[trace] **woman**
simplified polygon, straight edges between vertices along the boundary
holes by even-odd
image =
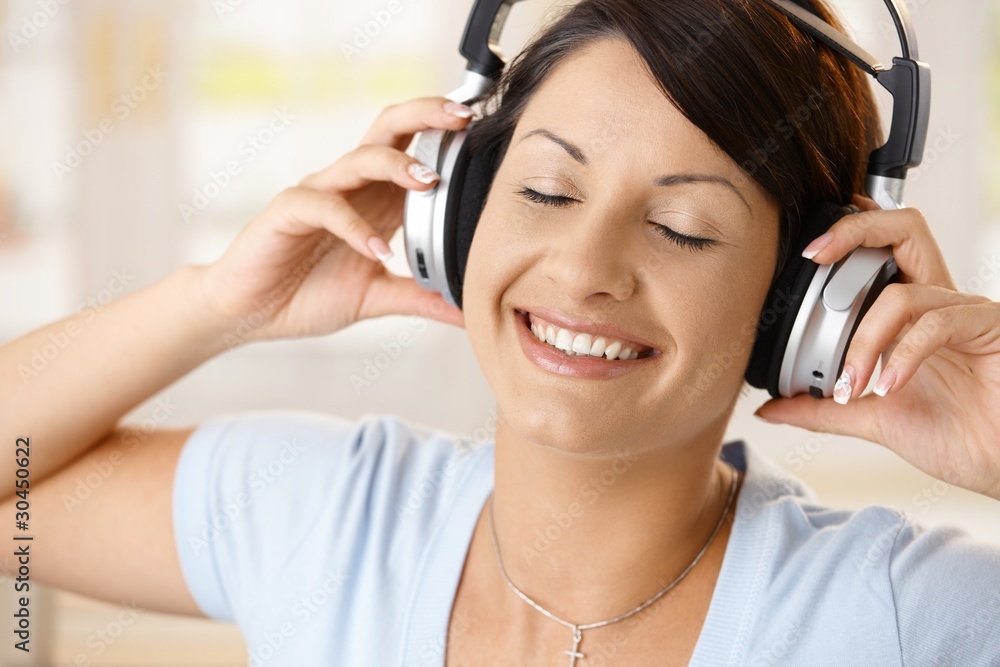
[[[76,317],[33,332],[0,348],[5,377],[2,424],[32,436],[32,500],[46,548],[32,556],[35,579],[96,597],[237,622],[248,643],[250,664],[437,665],[998,664],[1000,653],[1000,550],[952,529],[923,529],[888,507],[838,512],[818,505],[805,488],[742,442],[721,443],[739,393],[764,295],[795,240],[797,213],[818,201],[850,202],[862,186],[866,157],[879,136],[872,97],[862,76],[762,2],[584,0],[540,36],[509,71],[501,106],[480,124],[472,140],[496,154],[496,173],[469,253],[462,312],[379,264],[400,221],[403,192],[431,189],[437,175],[402,152],[417,130],[464,128],[473,110],[438,97],[418,99],[385,109],[354,151],[284,192],[209,266],[185,266],[161,282],[121,300],[84,326],[48,370],[23,382],[16,374],[33,350]],[[833,263],[857,246],[891,246],[905,279],[879,297],[850,345],[840,402],[802,397],[769,401],[759,414],[772,421],[877,441],[938,479],[1000,499],[1000,307],[985,298],[959,293],[919,211],[879,211],[870,200],[855,196],[860,213],[843,218],[806,250],[819,263]],[[479,448],[383,414],[352,422],[331,416],[281,413],[219,417],[193,429],[135,434],[115,426],[130,408],[235,343],[331,333],[363,319],[392,313],[423,315],[464,328],[499,404],[495,441]],[[604,339],[604,355],[587,374],[573,374],[545,338],[551,327]],[[86,502],[73,502],[75,481],[95,468],[121,465]],[[722,349],[742,356],[707,386],[700,374]],[[881,352],[888,351],[878,396],[861,396]],[[777,134],[778,121],[791,118],[790,135]],[[0,507],[0,517],[13,515],[14,497]]]

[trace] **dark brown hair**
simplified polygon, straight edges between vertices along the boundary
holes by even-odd
[[[846,205],[853,193],[862,192],[868,154],[883,141],[876,105],[866,74],[796,27],[765,0],[581,0],[542,32],[511,61],[501,77],[481,99],[499,102],[470,132],[469,145],[488,154],[496,172],[528,100],[556,66],[575,50],[599,38],[625,38],[644,60],[655,82],[680,111],[763,187],[782,209],[776,276],[784,264],[789,247],[798,234],[801,216],[822,200]],[[823,3],[800,0],[800,4],[841,30],[840,24]]]

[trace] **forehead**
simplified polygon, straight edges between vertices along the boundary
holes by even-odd
[[[515,131],[514,142],[530,130],[541,127],[551,130],[576,144],[597,167],[603,162],[632,163],[663,171],[671,168],[689,170],[710,171],[727,175],[733,180],[750,185],[750,181],[736,163],[708,138],[704,132],[685,117],[657,85],[641,57],[628,42],[622,39],[604,38],[592,41],[568,56],[556,66],[529,101]]]

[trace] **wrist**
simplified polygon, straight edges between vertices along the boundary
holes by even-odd
[[[181,290],[184,295],[184,318],[190,325],[188,330],[194,334],[199,348],[204,350],[208,356],[214,356],[229,349],[239,346],[248,341],[247,337],[240,334],[241,324],[240,319],[222,312],[212,300],[205,288],[204,279],[209,266],[205,265],[188,264],[177,269],[172,277],[181,285]]]

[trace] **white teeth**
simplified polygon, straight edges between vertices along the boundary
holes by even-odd
[[[592,342],[592,338],[590,334],[580,333],[573,339],[572,346],[572,351],[582,355],[586,355],[590,353]]]
[[[547,325],[545,335],[545,342],[555,346],[556,340],[556,335],[555,328],[551,325]]]
[[[557,333],[555,345],[557,348],[567,352],[572,351],[573,345],[573,336],[569,331],[560,328]]]
[[[609,345],[605,337],[582,333],[577,334],[550,324],[543,325],[529,321],[530,328],[535,338],[551,345],[571,356],[582,356],[603,357],[609,360],[632,360],[638,358],[638,351],[623,345],[621,341],[614,341]]]
[[[606,339],[603,337],[597,337],[594,341],[592,347],[590,351],[590,355],[595,357],[599,357],[603,356],[606,348]]]

